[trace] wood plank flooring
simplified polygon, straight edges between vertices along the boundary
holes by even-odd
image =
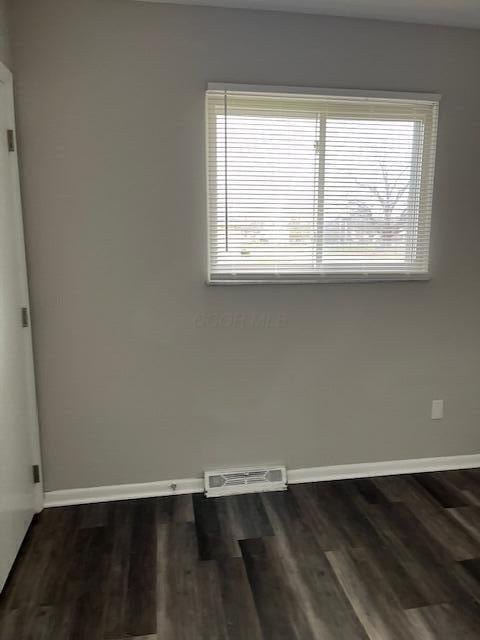
[[[480,640],[480,470],[472,470],[297,485],[285,492],[207,499],[200,495],[157,498],[48,509],[36,517],[0,601],[0,636],[2,640],[245,640]]]

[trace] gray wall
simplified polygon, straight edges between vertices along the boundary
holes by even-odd
[[[0,61],[9,68],[11,69],[12,61],[10,43],[9,26],[8,13],[7,0],[0,0]]]
[[[480,163],[480,32],[347,19],[148,4],[116,0],[15,0],[13,14],[24,197],[46,486],[55,489],[197,476],[207,466],[283,461],[291,468],[358,462],[463,454],[480,452],[480,264],[479,239]],[[204,174],[204,90],[208,81],[221,81],[439,92],[443,94],[433,226],[433,279],[427,283],[342,284],[207,288],[204,282],[206,256]],[[433,398],[446,399],[445,420],[430,421],[430,406]],[[215,314],[229,326],[229,313],[246,317],[245,325],[215,327]]]

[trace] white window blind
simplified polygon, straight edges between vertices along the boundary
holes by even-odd
[[[405,94],[325,93],[305,93],[286,90],[216,86],[207,91],[208,214],[209,218],[209,279],[211,283],[294,282],[376,279],[419,279],[429,277],[429,245],[438,107],[438,97]]]

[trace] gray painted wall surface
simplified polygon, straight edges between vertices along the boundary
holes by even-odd
[[[207,466],[283,462],[292,468],[347,463],[476,453],[480,451],[480,253],[478,248],[480,185],[480,31],[309,16],[135,3],[123,0],[16,0],[12,9],[24,198],[46,486],[47,490],[197,476]],[[432,243],[433,279],[427,283],[401,283],[207,288],[204,283],[206,244],[204,177],[204,90],[208,81],[442,92]],[[445,398],[445,420],[430,421],[431,400]],[[215,326],[218,317],[228,326]]]

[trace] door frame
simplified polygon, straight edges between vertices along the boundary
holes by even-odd
[[[33,484],[34,500],[34,506],[36,513],[44,508],[44,495],[39,426],[33,352],[31,312],[30,308],[25,244],[18,161],[15,120],[13,80],[13,75],[4,64],[0,62],[0,82],[2,89],[6,91],[7,101],[9,106],[7,116],[8,128],[14,131],[15,149],[9,153],[9,178],[12,189],[14,212],[17,228],[17,237],[21,274],[23,306],[28,308],[29,326],[24,328],[25,346],[25,361],[29,419],[28,434],[31,447],[31,457],[32,465],[38,465],[40,473],[38,483]],[[0,131],[0,135],[6,139],[7,133]],[[32,484],[33,482],[33,468],[32,470]]]

